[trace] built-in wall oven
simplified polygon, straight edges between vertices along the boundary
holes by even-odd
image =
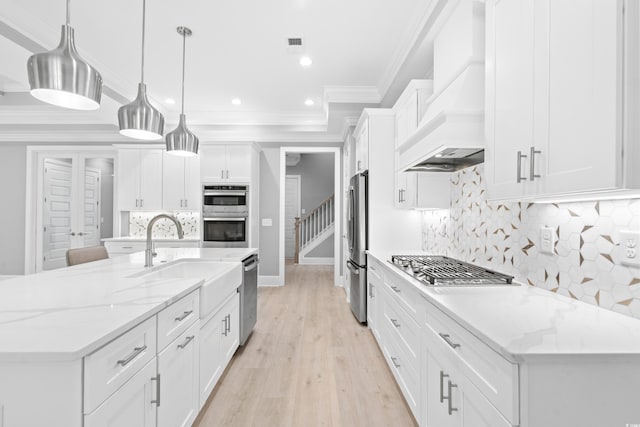
[[[203,247],[248,247],[248,216],[249,212],[248,203],[248,187],[244,186],[218,185],[204,185],[203,190],[203,213],[202,217]]]

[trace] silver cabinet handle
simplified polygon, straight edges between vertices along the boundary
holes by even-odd
[[[121,248],[126,249],[133,249],[133,247],[131,246],[124,246]]]
[[[227,336],[227,317],[225,316],[224,320],[223,318],[224,327],[224,331],[221,333],[225,336]]]
[[[147,349],[147,348],[146,344],[141,347],[135,347],[132,353],[123,359],[117,361],[117,364],[123,366],[123,367],[130,363],[133,360],[139,355]]]
[[[184,311],[182,315],[174,319],[175,321],[180,322],[182,321],[186,318],[192,313],[193,313],[193,310],[188,310],[190,311]]]
[[[401,291],[398,287],[391,285],[391,287],[390,285],[391,289],[397,293],[400,293]]]
[[[161,391],[160,384],[160,375],[159,373],[156,377],[152,377],[150,381],[156,381],[156,399],[151,401],[150,403],[154,404],[154,402],[158,408],[160,405],[160,389]]]
[[[229,313],[227,316],[228,317],[227,328],[227,332],[230,333],[231,331],[231,318]]]
[[[178,345],[177,347],[180,349],[184,349],[190,342],[194,340],[195,336],[191,335],[193,336],[188,336],[183,343]]]
[[[455,343],[450,339],[450,335],[448,334],[439,333],[440,337],[451,347],[454,349],[455,349],[461,346],[460,344],[456,343]]]
[[[183,199],[180,199],[180,206],[183,207],[185,206],[183,206],[184,200]]]
[[[140,207],[144,207],[144,199],[141,199]]]
[[[443,403],[446,398],[444,395],[444,379],[449,377],[449,375],[444,373],[444,371],[440,370],[440,403]]]
[[[69,235],[72,236],[76,236],[76,233],[74,232],[70,232]]]
[[[229,179],[229,172],[227,169],[226,174],[226,178]]]
[[[84,233],[82,232],[80,232],[76,234],[79,236],[84,236]]]
[[[373,286],[370,282],[369,291],[369,296],[373,298],[375,297],[374,292],[374,284]]]
[[[391,323],[397,328],[401,327],[400,326],[400,323],[395,319],[390,318]]]
[[[535,178],[540,178],[540,174],[535,174],[535,155],[537,154],[541,154],[541,151],[537,150],[534,149],[536,148],[532,146],[530,149],[530,180],[534,182]]]
[[[184,199],[184,207],[188,207],[188,199]]]
[[[402,201],[401,195],[402,191],[401,189],[398,189],[398,203],[401,203]]]
[[[400,366],[401,365],[397,363],[397,358],[395,357],[391,357],[391,360],[393,364],[396,368],[399,368]]]
[[[136,207],[139,207],[139,199],[136,199]]]
[[[454,384],[449,380],[448,381],[448,398],[447,396],[448,402],[448,415],[452,415],[453,412],[458,410],[459,409],[453,407],[452,402],[452,388],[456,388],[457,386],[458,385]]]
[[[221,179],[224,179],[224,170],[221,170]]]
[[[521,153],[523,152],[519,151],[517,153],[517,183],[519,183],[522,181],[527,180],[527,178],[522,176],[522,159],[527,157],[528,156]]]

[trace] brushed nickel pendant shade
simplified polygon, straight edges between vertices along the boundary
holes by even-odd
[[[62,26],[60,45],[53,50],[32,55],[27,62],[28,75],[32,96],[44,102],[66,108],[81,110],[94,110],[100,107],[103,80],[99,72],[89,64],[81,58],[75,47],[74,31],[70,24],[70,0],[67,0],[66,24]]]
[[[138,93],[136,99],[129,103],[119,108],[118,115],[119,128],[121,134],[132,138],[144,140],[156,140],[162,138],[164,131],[164,118],[161,112],[152,105],[147,98],[146,87],[144,80],[144,72],[145,34],[146,12],[146,0],[143,0],[142,27],[141,81],[138,86]]]
[[[185,70],[185,59],[186,37],[191,36],[192,32],[189,28],[180,26],[176,30],[183,38],[182,83],[182,107],[178,126],[171,132],[166,135],[166,151],[172,154],[184,156],[192,156],[198,154],[199,141],[198,137],[187,128],[186,121],[186,117],[184,113],[184,92]]]

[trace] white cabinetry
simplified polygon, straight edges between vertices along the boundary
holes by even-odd
[[[119,149],[118,154],[117,178],[118,202],[118,210],[123,211],[148,210],[162,210],[162,188],[160,184],[163,178],[162,171],[162,150],[156,149]]]
[[[419,208],[424,209],[440,209],[449,208],[450,202],[450,192],[449,173],[419,172],[403,172],[399,164],[399,158],[398,147],[407,141],[416,131],[425,111],[426,100],[433,92],[433,80],[412,80],[400,96],[393,108],[395,112],[395,175],[394,204],[396,208],[405,209]]]
[[[355,171],[357,174],[369,169],[369,165],[369,121],[363,121],[356,129],[354,134],[355,136]]]
[[[486,80],[486,115],[488,196],[493,199],[530,198],[597,193],[611,193],[621,190],[640,187],[640,178],[630,168],[633,156],[639,155],[629,134],[636,121],[629,122],[626,118],[634,116],[638,88],[625,82],[626,69],[637,62],[637,35],[624,34],[625,26],[637,24],[637,5],[628,5],[629,9],[624,17],[622,1],[587,0],[582,2],[567,0],[540,2],[529,0],[489,0],[486,4],[487,69]]]
[[[223,182],[246,183],[250,182],[253,174],[256,162],[255,151],[251,145],[243,144],[235,145],[209,145],[201,147],[201,178],[202,182],[215,183]]]
[[[199,370],[199,323],[195,321],[193,325],[166,347],[163,351],[158,354],[158,375],[160,379],[160,395],[161,401],[158,407],[158,427],[177,427],[190,426],[195,419],[200,409],[198,392]]]
[[[379,312],[380,310],[378,301],[380,300],[379,293],[382,292],[382,288],[384,285],[384,272],[383,268],[378,261],[371,257],[368,257],[367,278],[367,324],[378,341],[380,341],[379,323],[380,316]]]
[[[204,406],[211,392],[217,383],[225,367],[233,356],[239,345],[239,294],[234,290],[220,310],[213,313],[206,319],[201,322],[200,337],[201,335],[200,356],[199,389],[199,401],[200,407]]]
[[[200,171],[200,156],[184,157],[173,155],[165,152],[163,155],[163,173],[162,188],[163,194],[162,201],[164,210],[175,211],[180,210],[199,211],[201,204]]]
[[[155,357],[149,362],[112,396],[103,403],[94,411],[84,417],[84,427],[120,427],[127,426],[156,427],[156,401],[157,397],[156,376],[156,361]]]

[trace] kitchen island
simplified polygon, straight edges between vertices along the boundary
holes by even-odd
[[[0,423],[3,427],[39,425],[81,426],[101,425],[108,420],[114,425],[187,425],[192,422],[238,346],[238,288],[242,282],[242,259],[258,251],[254,249],[217,249],[181,248],[177,249],[158,249],[153,268],[144,268],[144,253],[138,253],[32,275],[0,281]]]
[[[368,323],[408,403],[420,425],[486,427],[615,426],[633,425],[640,422],[640,325],[639,320],[530,286],[476,286],[448,287],[426,286],[389,262],[390,254],[368,251]]]

